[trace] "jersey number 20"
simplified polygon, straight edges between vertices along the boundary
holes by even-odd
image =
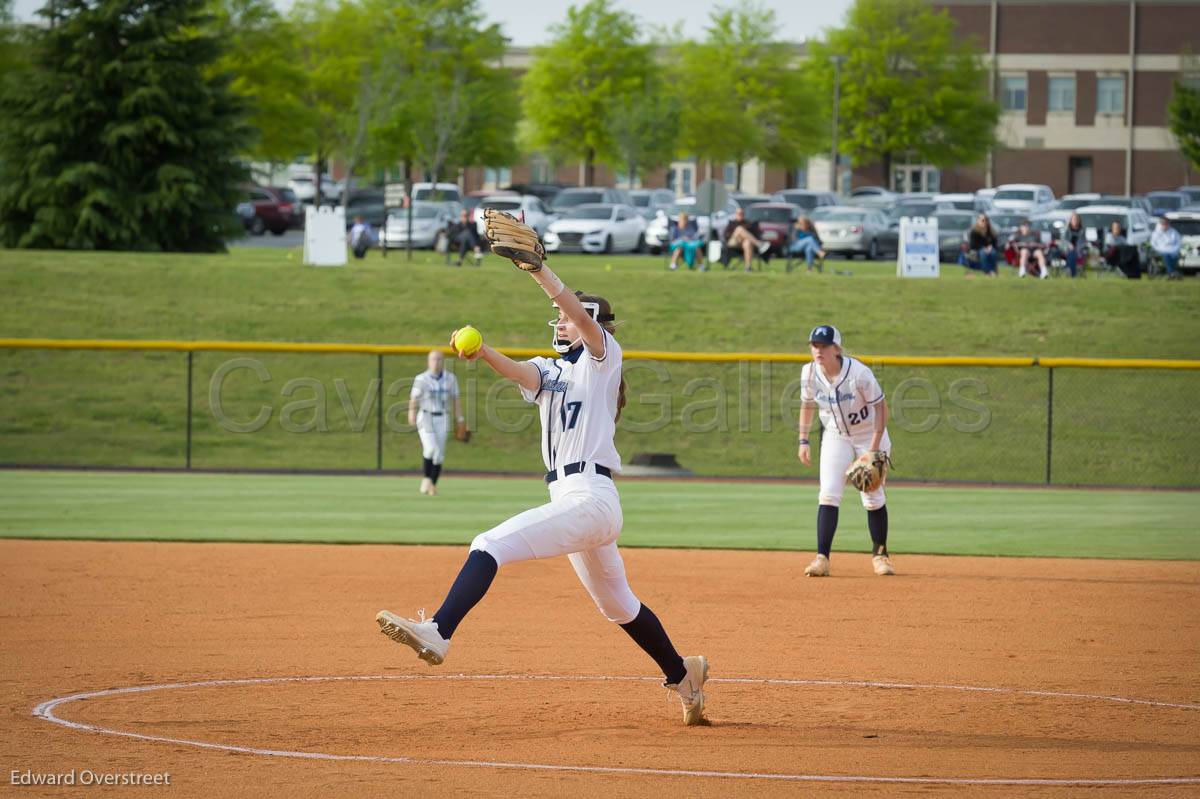
[[[582,401],[574,401],[565,403],[561,408],[560,413],[561,419],[564,430],[569,430],[574,428],[578,420],[582,404]],[[568,409],[570,409],[570,415],[568,421]]]
[[[870,406],[864,406],[860,412],[851,412],[849,415],[849,422],[851,426],[858,424],[865,421],[869,415]]]

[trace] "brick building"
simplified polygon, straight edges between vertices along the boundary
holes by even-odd
[[[842,168],[838,187],[845,192],[853,185],[888,185],[899,190],[969,191],[987,185],[1020,182],[1047,183],[1059,194],[1088,191],[1136,193],[1200,183],[1200,173],[1188,166],[1167,128],[1167,104],[1189,54],[1200,57],[1200,1],[1183,0],[932,0],[932,4],[950,14],[962,35],[973,40],[991,66],[992,90],[1002,109],[997,135],[1000,144],[983,163],[943,169],[898,158],[889,177],[876,164]],[[666,186],[687,194],[705,177],[722,177],[731,188],[769,192],[796,185],[825,189],[830,187],[829,158],[815,158],[793,175],[752,162],[743,166],[740,184],[736,181],[736,165],[699,163],[684,159],[641,179],[642,186]],[[551,166],[535,159],[499,169],[468,168],[463,175],[465,189],[489,188],[513,182],[582,182],[580,165]],[[530,51],[514,47],[506,56],[505,63],[520,71],[529,63]],[[623,177],[598,166],[597,183],[624,186]],[[801,44],[796,57],[805,57]]]

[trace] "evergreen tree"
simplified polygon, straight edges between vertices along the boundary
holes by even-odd
[[[190,251],[220,251],[237,224],[233,212],[244,170],[235,159],[247,140],[242,106],[228,88],[228,79],[215,68],[223,48],[205,0],[51,0],[41,12],[50,24],[33,35],[31,65],[0,92],[0,243],[10,247]]]
[[[1182,80],[1175,81],[1173,95],[1168,106],[1168,112],[1170,129],[1177,140],[1182,153],[1194,169],[1200,170],[1200,82],[1193,77],[1190,84]]]

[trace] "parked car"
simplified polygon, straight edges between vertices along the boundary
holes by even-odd
[[[544,244],[547,252],[568,252],[607,253],[621,251],[637,251],[641,249],[646,222],[633,206],[627,204],[605,203],[590,203],[572,207],[558,219],[552,222],[544,238]]]
[[[987,187],[976,190],[975,195],[977,200],[978,200],[987,208],[991,210],[994,197],[997,190],[995,188]]]
[[[898,199],[898,194],[882,187],[872,186],[854,188],[850,193],[851,206],[881,209],[888,207]]]
[[[1200,272],[1200,211],[1172,211],[1166,213],[1165,217],[1179,233],[1182,240],[1180,254],[1179,268],[1181,272]]]
[[[1023,213],[1029,216],[1053,209],[1055,202],[1055,197],[1050,187],[1043,184],[1006,184],[998,187],[992,199],[992,207],[997,211],[1009,211]]]
[[[316,187],[314,175],[296,175],[288,181],[288,188],[292,190],[300,203],[312,205],[315,200]],[[335,182],[329,174],[323,174],[321,178],[321,190],[322,204],[327,204],[339,202],[343,191],[342,183]]]
[[[345,203],[345,223],[348,230],[353,226],[355,217],[360,216],[377,231],[381,229],[386,222],[387,212],[384,199],[384,193],[380,190],[367,189],[352,192]]]
[[[1176,190],[1188,197],[1188,204],[1200,204],[1200,186],[1181,186]]]
[[[467,193],[461,200],[462,206],[467,210],[473,213],[475,209],[484,199],[503,195],[507,196],[516,197],[521,196],[516,192],[505,190],[480,190]]]
[[[835,206],[840,203],[832,192],[801,189],[787,189],[776,193],[772,197],[773,201],[786,203],[798,206],[806,213],[822,206]]]
[[[744,209],[748,209],[752,206],[757,204],[774,202],[774,195],[754,194],[739,192],[731,192],[730,196],[738,206]]]
[[[291,189],[283,187],[269,187],[250,185],[243,187],[245,200],[239,204],[238,214],[246,229],[253,235],[263,235],[268,229],[276,236],[282,235],[289,229],[302,226],[303,218],[300,214],[300,205]]]
[[[1188,196],[1182,192],[1159,191],[1147,193],[1145,197],[1150,205],[1152,216],[1161,216],[1173,211],[1177,211],[1190,204]]]
[[[945,202],[938,202],[933,199],[933,195],[915,195],[902,198],[888,210],[887,215],[889,227],[898,228],[901,217],[928,217],[939,211],[950,211],[957,210],[952,204]]]
[[[870,260],[875,260],[887,252],[895,250],[897,235],[889,235],[889,223],[883,212],[878,209],[853,206],[834,206],[824,208],[812,218],[824,250],[828,253],[838,253],[848,257],[860,254]]]
[[[1110,226],[1113,221],[1119,222],[1126,232],[1127,244],[1139,247],[1144,264],[1146,256],[1144,244],[1148,244],[1153,226],[1148,214],[1141,209],[1108,204],[1106,200],[1103,204],[1084,206],[1074,211],[1079,214],[1088,239],[1099,247],[1105,246],[1109,233]]]
[[[523,195],[527,194],[537,196],[546,208],[552,208],[554,198],[564,188],[566,184],[554,183],[531,183],[529,184],[513,184],[504,188],[504,190]]]
[[[412,248],[433,248],[439,236],[445,232],[450,223],[457,220],[462,206],[456,202],[427,202],[417,201],[412,204],[412,229],[411,234]],[[407,247],[410,238],[408,223],[409,209],[397,207],[389,209],[380,245],[386,249]]]
[[[1145,212],[1147,216],[1153,216],[1151,205],[1145,197],[1139,196],[1134,196],[1104,195],[1100,198],[1089,205],[1104,205],[1137,208]]]
[[[943,203],[948,204],[957,210],[966,211],[984,211],[990,206],[980,201],[974,193],[944,193],[935,195],[931,199],[936,203]]]
[[[628,191],[609,187],[571,187],[562,190],[555,196],[552,207],[553,211],[561,214],[580,205],[589,204],[595,204],[634,205]]]
[[[758,223],[762,240],[770,242],[769,252],[773,255],[786,255],[786,247],[795,223],[802,213],[799,207],[784,203],[766,202],[751,205],[745,209],[746,218],[750,221]]]
[[[665,211],[675,202],[675,193],[666,189],[636,189],[629,192],[634,206],[638,209],[639,214],[648,221],[655,217],[660,210]]]
[[[429,201],[436,202],[453,202],[462,203],[462,194],[458,185],[454,183],[441,183],[420,182],[412,184],[412,197],[415,202]]]
[[[1071,211],[1080,207],[1097,203],[1103,199],[1104,195],[1097,193],[1078,193],[1065,195],[1056,202],[1055,206],[1055,210]]]
[[[669,221],[677,218],[680,212],[687,212],[690,218],[696,222],[700,239],[705,240],[709,239],[710,221],[708,214],[700,215],[695,212],[696,197],[691,196],[678,199],[669,210],[657,216],[647,225],[644,236],[645,245],[651,253],[658,254],[666,247],[668,241]],[[722,237],[729,220],[739,207],[731,196],[727,201],[725,207],[713,214],[716,234],[718,238]]]
[[[504,211],[519,219],[523,218],[526,224],[535,229],[539,236],[543,236],[554,218],[535,195],[525,195],[499,194],[486,197],[472,211],[474,221],[481,236],[485,234],[484,209],[492,208]]]
[[[977,213],[971,210],[966,211],[955,210],[953,211],[938,211],[934,215],[938,225],[939,249],[940,260],[944,263],[952,263],[956,262],[967,241],[969,231],[977,217]]]

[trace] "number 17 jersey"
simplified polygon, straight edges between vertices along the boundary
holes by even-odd
[[[620,472],[621,462],[614,443],[618,397],[622,373],[622,350],[613,335],[604,331],[605,352],[599,358],[592,356],[583,345],[558,358],[537,357],[529,361],[539,370],[541,381],[539,389],[532,392],[521,386],[521,393],[525,399],[538,405],[542,430],[541,441],[542,454],[547,471],[581,461],[602,465],[616,472]]]

